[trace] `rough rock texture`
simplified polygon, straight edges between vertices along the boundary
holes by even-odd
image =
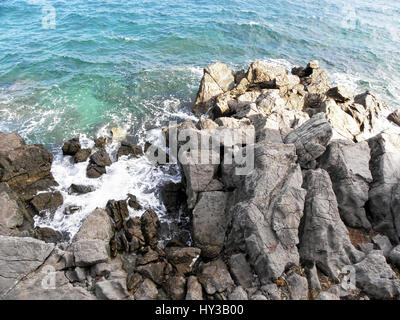
[[[348,231],[340,218],[337,201],[333,190],[329,175],[325,170],[319,169],[315,170],[309,170],[305,172],[304,186],[307,190],[307,194],[304,209],[304,216],[300,232],[300,243],[299,250],[301,258],[304,263],[309,263],[314,264],[328,276],[338,281],[339,274],[344,266],[358,262],[363,258],[364,254],[354,248],[350,241]]]
[[[315,167],[315,160],[325,152],[327,144],[328,144],[332,136],[332,130],[323,113],[315,115],[301,126],[291,132],[285,137],[284,142],[287,144],[294,144],[296,147],[296,151],[300,165],[304,168],[311,168]]]
[[[75,155],[74,157],[74,161],[75,163],[86,162],[89,157],[91,154],[92,150],[90,149],[80,149]]]
[[[106,173],[106,167],[111,165],[111,160],[108,154],[105,149],[100,149],[100,150],[91,155],[90,158],[89,164],[87,168],[87,176],[90,178],[98,178],[102,175]]]
[[[238,284],[242,287],[244,288],[248,288],[252,287],[253,283],[253,273],[249,264],[248,263],[244,254],[239,253],[239,254],[232,255],[229,260],[229,265],[231,274],[233,278],[236,282]]]
[[[78,232],[74,237],[73,241],[75,242],[83,239],[102,240],[108,244],[114,234],[113,226],[110,217],[106,211],[102,209],[96,209],[87,217],[80,228]]]
[[[308,298],[308,283],[307,279],[294,272],[291,273],[291,274],[286,277],[286,282],[288,286],[290,294],[290,298],[293,300],[307,300]]]
[[[62,147],[63,154],[66,155],[74,156],[81,148],[81,144],[80,143],[79,138],[74,138],[70,140],[66,141]]]
[[[158,292],[157,287],[151,280],[147,279],[145,279],[137,290],[134,295],[135,300],[156,300],[158,296]]]
[[[128,298],[130,295],[126,288],[126,284],[124,279],[115,279],[113,280],[104,280],[96,282],[95,287],[95,293],[97,298],[103,300],[122,300]]]
[[[213,295],[216,293],[221,293],[227,290],[229,291],[234,287],[234,283],[224,262],[220,259],[209,262],[201,266],[201,269],[199,279],[200,282],[203,286],[208,295]]]
[[[34,209],[37,214],[41,213],[44,211],[48,210],[52,212],[56,210],[58,207],[62,205],[63,201],[63,197],[61,193],[57,191],[55,192],[50,192],[40,193],[33,198],[30,202]]]
[[[340,300],[340,298],[336,295],[332,293],[326,292],[325,291],[320,293],[319,294],[315,300],[326,300],[330,301],[335,300]]]
[[[170,247],[168,251],[167,255],[169,262],[173,264],[179,273],[186,274],[192,272],[194,266],[200,256],[201,250],[197,248],[189,247],[182,248],[176,247]]]
[[[106,249],[106,245],[103,240],[89,239],[82,239],[77,241],[72,244],[72,249],[74,254],[76,266],[86,267],[100,263],[108,261],[108,253]]]
[[[197,277],[193,276],[190,276],[187,280],[187,289],[186,300],[203,300],[203,296],[202,287]]]
[[[369,185],[372,181],[372,176],[369,169],[370,155],[370,150],[367,142],[354,143],[345,141],[332,141],[323,155],[318,161],[319,167],[325,170],[329,173],[338,204],[340,215],[345,224],[354,228],[363,228],[367,230],[371,229],[371,225],[366,215],[365,206],[368,199]]]
[[[386,262],[385,258],[382,253],[382,251],[373,250],[362,261],[354,265],[356,276],[356,286],[359,288],[369,296],[374,299],[391,299],[396,296],[399,296],[400,292],[400,281],[396,275]]]
[[[143,155],[143,151],[141,147],[132,143],[131,143],[128,141],[125,140],[121,142],[121,145],[117,153],[117,159],[118,159],[123,156],[125,156],[137,158]]]
[[[244,287],[238,286],[233,291],[229,296],[229,300],[248,300],[248,296],[247,292],[242,288]]]

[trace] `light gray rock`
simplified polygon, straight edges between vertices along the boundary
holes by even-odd
[[[335,295],[332,293],[330,293],[325,291],[320,293],[319,294],[315,300],[340,300],[340,298],[336,295]]]
[[[322,290],[320,281],[319,280],[316,266],[315,265],[309,265],[305,267],[305,270],[308,282],[308,286],[311,294],[313,296]]]
[[[392,249],[389,255],[389,261],[394,264],[399,268],[400,266],[400,245],[399,245]]]
[[[205,264],[201,266],[200,271],[199,280],[202,285],[207,293],[207,294],[212,295],[216,293],[221,293],[225,291],[229,291],[234,287],[234,283],[228,270],[224,262],[220,259],[218,259]]]
[[[232,220],[232,225],[225,244],[226,253],[241,251],[247,253],[251,265],[263,284],[267,284],[279,278],[288,266],[299,264],[299,256],[297,248],[298,240],[298,229],[304,206],[305,192],[301,187],[302,183],[302,177],[300,168],[295,162],[296,158],[294,145],[274,144],[260,142],[255,145],[255,168],[252,173],[247,176],[243,183],[235,192],[236,204],[231,208]]]
[[[324,113],[320,113],[313,116],[313,117],[298,128],[289,133],[283,141],[287,144],[294,144],[296,147],[296,151],[300,165],[304,168],[313,168],[315,165],[315,160],[325,152],[327,144],[328,144],[332,136],[332,130],[330,125],[326,119]]]
[[[374,244],[372,243],[364,243],[359,245],[359,249],[366,254],[367,254],[372,251],[374,250]]]
[[[86,267],[94,265],[100,263],[108,261],[109,256],[106,248],[106,244],[102,240],[88,239],[84,239],[77,241],[72,244],[72,249],[74,254],[76,266],[82,267]]]
[[[209,258],[214,258],[220,253],[223,248],[226,230],[229,223],[229,217],[226,211],[228,193],[217,191],[212,192],[205,192],[200,194],[199,200],[193,211],[193,218],[192,222],[193,226],[193,239],[196,246],[201,249],[201,256]]]
[[[156,300],[158,296],[158,291],[156,286],[152,281],[148,279],[144,279],[144,280],[134,295],[135,300]]]
[[[362,261],[354,265],[356,276],[356,286],[364,292],[371,298],[376,299],[390,299],[400,294],[400,282],[393,270],[391,269],[381,251],[373,250]]]
[[[260,294],[256,294],[252,296],[251,295],[250,300],[256,301],[257,300],[268,300],[267,297],[263,296],[265,295]]]
[[[113,280],[107,280],[97,281],[95,285],[95,293],[97,298],[103,300],[122,300],[127,299],[130,295],[126,287],[126,279],[115,279]]]
[[[354,99],[354,91],[351,89],[345,86],[341,85],[339,85],[328,90],[326,94],[327,94],[327,96],[332,98],[337,102],[341,102],[341,103]]]
[[[187,280],[187,287],[186,300],[203,300],[203,296],[202,287],[197,277],[193,276],[190,276]]]
[[[263,293],[267,298],[269,300],[281,300],[282,298],[280,289],[278,288],[276,284],[268,284],[263,286],[262,285],[261,289]]]
[[[307,300],[308,296],[308,282],[306,278],[301,276],[294,272],[293,272],[286,277],[286,282],[288,286],[290,294],[290,298],[293,300]]]
[[[231,300],[248,300],[248,296],[246,291],[240,286],[239,286],[235,288],[229,296],[228,299]]]
[[[235,280],[237,284],[244,288],[248,288],[252,287],[253,283],[253,274],[250,266],[246,259],[245,255],[243,254],[235,254],[230,257],[229,262],[230,271],[234,280]]]
[[[82,282],[86,280],[86,273],[85,269],[80,267],[77,267],[73,270],[67,270],[66,273],[65,273],[70,282]]]
[[[109,243],[111,239],[114,235],[113,225],[110,217],[105,210],[101,209],[96,209],[87,217],[80,228],[78,232],[74,237],[73,241],[75,242],[84,239],[101,240],[107,243]]]
[[[17,284],[21,281],[21,279],[33,272],[42,265],[54,249],[54,244],[51,244],[31,238],[20,238],[16,237],[0,236],[0,297],[5,294]]]
[[[329,173],[338,204],[340,216],[346,225],[355,228],[363,228],[367,230],[371,230],[371,225],[366,215],[364,207],[368,199],[369,185],[372,181],[372,176],[369,169],[370,154],[370,150],[367,142],[354,143],[345,141],[332,141],[327,148],[326,151],[319,160],[319,167],[325,170]]]
[[[377,249],[382,250],[385,257],[388,257],[393,247],[388,237],[378,234],[372,238],[372,242],[376,245]]]
[[[316,170],[309,170],[305,172],[305,177],[304,186],[307,190],[307,193],[304,210],[304,219],[301,232],[301,240],[299,250],[301,258],[304,263],[314,264],[326,274],[337,281],[342,268],[346,265],[360,261],[365,255],[354,248],[350,241],[348,231],[340,218],[336,199],[328,173],[324,170],[318,169]]]
[[[0,235],[9,236],[16,235],[18,232],[18,227],[22,226],[25,216],[29,216],[22,202],[18,197],[18,195],[11,190],[7,183],[0,183],[0,209],[1,207],[0,216]]]

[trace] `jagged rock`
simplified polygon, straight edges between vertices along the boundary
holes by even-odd
[[[400,245],[399,245],[392,249],[389,255],[389,261],[394,264],[399,268],[400,266]]]
[[[112,272],[113,265],[108,263],[98,263],[100,264],[93,265],[90,269],[90,274],[93,278],[98,277],[107,279],[111,277],[110,276]]]
[[[217,191],[212,192],[205,192],[200,194],[199,200],[194,209],[192,222],[193,226],[193,238],[195,245],[201,249],[201,253],[203,257],[214,258],[220,253],[223,248],[226,230],[229,222],[229,217],[226,212],[228,193]]]
[[[69,206],[65,207],[64,212],[65,215],[71,215],[81,210],[81,207],[72,205],[73,206]]]
[[[344,266],[349,264],[358,262],[363,258],[364,254],[354,248],[350,241],[348,231],[340,218],[336,199],[328,173],[324,170],[319,169],[315,170],[309,170],[305,172],[305,177],[304,186],[307,190],[307,194],[304,209],[304,216],[300,233],[300,243],[299,250],[301,258],[303,262],[311,265],[316,264],[318,268],[331,278],[337,281],[339,274]]]
[[[7,183],[0,183],[0,209],[1,207],[0,216],[0,235],[10,236],[18,234],[18,228],[22,226],[24,222],[25,217],[29,218],[28,212],[26,211],[25,207],[22,202],[18,197],[18,195],[11,190]]]
[[[84,194],[89,193],[94,191],[96,189],[92,186],[80,185],[75,184],[71,184],[71,185],[68,189],[69,194]]]
[[[228,237],[225,243],[225,250],[228,254],[237,248],[248,255],[249,261],[260,280],[264,285],[279,278],[288,266],[299,264],[299,257],[297,247],[298,241],[298,229],[303,212],[305,192],[301,187],[302,183],[302,177],[300,167],[295,164],[296,157],[294,145],[274,144],[260,142],[255,145],[255,168],[246,178],[243,183],[235,192],[237,203],[231,208],[232,224]]]
[[[378,234],[372,238],[372,242],[375,244],[378,249],[382,251],[384,256],[387,257],[388,257],[393,247],[390,241],[386,236]]]
[[[169,279],[167,283],[168,289],[169,294],[172,300],[182,300],[185,298],[186,290],[186,278],[183,276],[178,274],[170,278]]]
[[[339,85],[328,90],[326,93],[327,96],[334,99],[337,102],[343,103],[347,101],[352,100],[354,97],[354,91],[349,88],[345,86]]]
[[[289,79],[286,71],[284,67],[279,66],[275,66],[267,63],[263,61],[256,61],[251,64],[247,74],[247,79],[249,83],[262,85],[260,87],[267,88],[275,88],[279,89],[282,94],[286,93],[289,85]]]
[[[181,206],[185,203],[187,198],[183,184],[179,183],[175,183],[171,182],[172,183],[168,183],[161,187],[161,198],[168,212],[172,214],[175,214],[179,213],[179,210]]]
[[[27,238],[0,236],[0,297],[6,295],[10,289],[14,287],[15,283],[19,281],[42,265],[54,249],[54,244],[50,244],[33,238]]]
[[[56,243],[60,242],[62,238],[62,234],[59,232],[53,229],[49,228],[37,228],[39,229],[35,229],[33,234],[35,238],[43,241],[47,243]]]
[[[298,74],[301,79],[301,83],[304,85],[307,92],[305,104],[305,107],[313,107],[317,106],[324,100],[326,92],[330,89],[330,83],[328,75],[326,70],[320,69],[313,63],[309,63],[303,74]]]
[[[231,300],[248,300],[248,296],[246,291],[241,286],[237,286],[229,296],[228,299]]]
[[[250,266],[246,259],[245,255],[243,254],[235,254],[230,257],[229,261],[229,265],[231,273],[233,278],[236,282],[238,284],[242,287],[245,288],[249,288],[252,286],[253,282],[253,274]]]
[[[197,123],[196,125],[197,129],[202,130],[213,130],[219,127],[219,125],[212,120],[210,119],[205,118],[201,118]]]
[[[286,277],[286,282],[288,286],[290,294],[290,298],[293,300],[307,300],[308,296],[308,282],[306,278],[301,276],[294,272],[291,273],[291,274]]]
[[[134,295],[135,300],[156,300],[158,296],[158,291],[156,286],[152,281],[148,279],[144,279],[144,280],[140,286],[137,290]]]
[[[137,158],[143,155],[143,151],[141,147],[132,143],[131,143],[128,141],[125,140],[121,142],[121,145],[117,153],[117,159],[118,159],[123,156],[125,156]]]
[[[136,271],[142,275],[148,278],[149,278],[157,284],[160,285],[163,283],[164,279],[164,270],[166,266],[166,262],[157,262],[155,263],[151,263],[141,266],[136,267]]]
[[[363,244],[359,244],[359,249],[366,254],[367,254],[372,251],[374,250],[374,244],[372,243],[361,243]]]
[[[369,212],[371,217],[374,230],[387,235],[393,243],[398,244],[400,237],[400,217],[398,213],[400,206],[400,189],[399,185],[400,179],[400,136],[390,131],[385,131],[380,134],[368,140],[371,151],[371,156],[370,167],[373,178],[373,182],[370,186],[368,206]]]
[[[74,156],[80,149],[81,151],[81,145],[79,141],[79,138],[74,138],[70,140],[66,141],[62,147],[63,154],[66,155]]]
[[[386,262],[386,260],[381,251],[373,250],[362,261],[354,265],[356,276],[356,286],[364,292],[370,297],[374,299],[390,299],[400,294],[400,281],[396,276],[396,275]]]
[[[99,137],[95,139],[94,138],[95,146],[96,148],[103,149],[105,148],[105,146],[107,143],[108,142],[106,137]]]
[[[218,259],[205,264],[201,266],[200,271],[199,281],[203,286],[208,295],[213,295],[216,293],[221,293],[227,290],[233,289],[234,283],[224,262],[220,259]]]
[[[30,202],[34,209],[36,213],[40,213],[44,211],[48,210],[52,212],[56,210],[57,208],[63,204],[63,197],[61,193],[57,191],[55,192],[50,192],[40,193],[33,198]]]
[[[136,196],[132,195],[133,194],[128,194],[128,203],[129,207],[130,207],[136,210],[141,210],[142,208],[142,207],[138,202]]]
[[[397,125],[400,126],[400,110],[397,110],[393,112],[388,116],[388,120],[391,121]]]
[[[150,248],[148,248],[148,250],[144,255],[140,256],[137,257],[136,264],[139,265],[145,265],[151,262],[154,262],[158,260],[159,258],[159,254],[155,251]]]
[[[189,247],[182,248],[178,247],[170,247],[167,252],[167,257],[169,262],[174,265],[178,272],[182,274],[186,274],[192,272],[193,268],[197,261],[200,256],[201,250],[197,248]]]
[[[86,280],[86,272],[84,268],[77,267],[73,270],[67,270],[65,274],[69,281],[73,283],[76,282],[82,282]]]
[[[8,133],[10,134],[5,134],[0,132],[0,155],[4,155],[11,151],[24,146],[26,145],[24,140],[20,137],[18,133],[14,132]]]
[[[261,287],[261,289],[264,295],[270,300],[281,300],[281,293],[279,289],[276,284],[269,284]]]
[[[91,154],[92,150],[90,149],[81,149],[75,154],[74,158],[74,162],[77,163],[86,162],[89,157]]]
[[[129,217],[129,213],[127,205],[127,202],[124,200],[117,201],[113,200],[109,200],[106,206],[106,210],[109,215],[113,220],[118,231],[119,230],[123,227],[123,225],[124,221]]]
[[[234,77],[233,72],[229,70],[225,64],[218,62],[204,69],[204,73],[197,96],[195,104],[192,111],[196,114],[202,114],[207,112],[212,105],[213,101],[213,98],[223,93],[232,89],[234,85]]]
[[[74,242],[85,239],[101,240],[108,244],[113,236],[114,232],[112,222],[109,216],[105,210],[98,208],[91,213],[85,220],[79,230],[76,234],[73,239]]]
[[[135,292],[139,287],[143,281],[143,277],[140,274],[136,273],[132,273],[128,275],[127,280],[127,288],[128,290],[132,290]]]
[[[317,294],[322,290],[320,281],[319,280],[316,266],[315,265],[307,265],[305,268],[305,272],[307,277],[309,290],[312,297],[313,297]]]
[[[87,177],[89,178],[96,179],[103,175],[104,174],[106,174],[106,168],[104,167],[100,167],[93,164],[89,164],[87,168]]]
[[[187,280],[187,287],[186,300],[203,300],[203,296],[202,287],[197,277],[193,276],[190,276]]]
[[[317,296],[315,300],[340,300],[340,298],[336,295],[332,293],[327,292],[323,291],[325,292],[318,293],[320,294]]]
[[[152,210],[146,210],[146,212],[142,215],[140,219],[141,221],[141,226],[143,235],[147,244],[148,244],[152,247],[154,247],[157,243],[158,242],[157,235],[159,224],[159,220],[157,214]]]
[[[111,160],[108,154],[105,149],[100,149],[100,150],[96,152],[92,155],[90,157],[90,163],[93,164],[98,165],[96,166],[103,167],[110,166],[111,164]]]
[[[82,239],[77,241],[72,244],[72,250],[74,254],[76,266],[81,267],[86,267],[94,265],[100,263],[108,261],[108,255],[104,241],[96,239]]]
[[[324,153],[329,142],[332,136],[332,130],[323,113],[320,113],[316,115],[299,127],[291,132],[285,137],[284,142],[287,144],[294,144],[296,147],[296,151],[300,165],[304,168],[311,168],[315,165],[314,160],[316,159]]]
[[[327,148],[326,151],[319,160],[319,167],[326,170],[329,173],[338,204],[340,215],[345,224],[354,228],[363,228],[367,230],[371,229],[371,224],[367,218],[364,207],[368,199],[369,185],[372,181],[372,176],[369,168],[370,154],[370,150],[367,142],[352,143],[345,141],[332,141]]]
[[[96,282],[95,287],[95,293],[97,298],[103,300],[123,300],[129,297],[129,293],[126,288],[126,282],[122,279],[115,279],[113,280],[104,280]]]

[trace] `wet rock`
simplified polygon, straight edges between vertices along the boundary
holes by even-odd
[[[248,300],[248,296],[246,291],[240,286],[239,286],[235,288],[229,296],[228,299],[231,300]]]
[[[372,241],[378,249],[382,251],[384,256],[387,257],[388,257],[393,247],[388,237],[381,235],[378,234],[372,238]]]
[[[143,155],[143,151],[141,147],[132,143],[131,143],[128,141],[125,140],[121,142],[121,145],[117,153],[117,159],[118,159],[123,156],[128,156],[129,158],[134,157],[132,158],[137,158]]]
[[[319,167],[326,170],[329,174],[338,204],[340,215],[345,224],[354,228],[363,228],[367,230],[371,229],[371,224],[366,216],[365,205],[368,199],[369,185],[372,181],[372,176],[369,169],[370,155],[370,150],[367,142],[363,142],[355,143],[343,141],[332,141],[323,155],[319,160]]]
[[[117,230],[120,230],[123,226],[125,220],[129,217],[129,213],[127,205],[127,202],[124,200],[117,201],[113,200],[109,200],[106,206],[106,210],[109,215],[113,220],[115,224]]]
[[[89,193],[94,191],[96,189],[92,186],[80,185],[75,184],[71,184],[71,185],[68,189],[69,194],[84,194]]]
[[[236,282],[238,284],[242,287],[245,288],[249,288],[252,286],[253,282],[253,274],[250,266],[246,259],[245,255],[243,254],[235,254],[230,257],[229,261],[229,265],[232,277]]]
[[[340,218],[336,199],[328,173],[324,170],[319,169],[315,170],[309,170],[305,172],[305,177],[304,186],[307,190],[302,227],[300,231],[300,243],[299,250],[302,261],[311,265],[316,264],[318,268],[331,278],[337,280],[342,268],[346,265],[360,261],[363,258],[364,254],[354,248],[350,241],[348,231]]]
[[[40,213],[44,211],[48,210],[53,212],[54,211],[60,206],[63,204],[63,197],[61,193],[57,191],[55,192],[50,192],[40,193],[33,198],[30,202],[34,209],[36,213]]]
[[[99,137],[94,140],[95,144],[95,147],[100,149],[104,149],[106,144],[108,143],[106,142],[108,142],[106,137]]]
[[[172,300],[182,300],[185,298],[186,290],[186,278],[183,276],[178,274],[170,278],[169,279],[167,283],[168,289],[169,294]]]
[[[62,151],[64,155],[68,155],[73,156],[81,149],[81,145],[79,141],[79,138],[74,138],[70,140],[66,141],[62,147]]]
[[[0,155],[4,155],[11,151],[25,146],[26,145],[24,140],[20,137],[18,133],[14,132],[13,132],[6,134],[0,132]]]
[[[72,244],[72,250],[74,254],[76,266],[81,267],[86,267],[94,265],[100,263],[108,261],[108,255],[104,241],[96,239],[82,239],[77,241]]]
[[[150,279],[156,283],[156,284],[160,285],[163,283],[164,279],[164,270],[166,266],[166,262],[158,262],[156,263],[151,263],[141,266],[136,267],[136,271],[142,275]]]
[[[129,207],[130,207],[136,210],[141,210],[142,208],[142,207],[138,202],[136,196],[129,194],[128,195],[128,203]]]
[[[400,294],[400,281],[394,272],[386,262],[386,260],[381,251],[377,251],[373,250],[362,261],[354,265],[356,276],[356,286],[364,292],[370,297],[374,299],[390,299]]]
[[[77,206],[72,206],[74,205],[65,207],[64,212],[65,215],[71,215],[81,210],[81,207]]]
[[[123,300],[129,297],[129,293],[126,288],[126,284],[124,280],[122,279],[116,279],[112,280],[105,280],[96,282],[95,287],[95,293],[97,298],[103,300]]]
[[[73,239],[74,242],[85,239],[98,240],[103,241],[108,244],[114,234],[113,226],[110,218],[106,211],[102,209],[96,209],[86,218],[79,230],[76,234]]]
[[[47,243],[56,243],[60,242],[62,238],[62,234],[59,232],[53,229],[45,227],[46,228],[39,228],[34,230],[34,237]]]
[[[303,125],[289,133],[284,140],[285,144],[294,144],[296,147],[296,152],[298,156],[298,161],[303,168],[312,168],[315,164],[315,160],[325,152],[327,144],[328,144],[332,136],[332,130],[323,113],[319,113],[303,124]]]
[[[96,179],[103,175],[104,174],[106,174],[106,168],[104,167],[100,167],[93,164],[89,164],[87,168],[87,177],[89,178]]]
[[[388,120],[391,121],[397,125],[400,126],[400,110],[397,110],[393,112],[388,116]]]
[[[144,214],[141,217],[141,222],[142,232],[145,239],[146,243],[152,247],[154,247],[157,243],[158,242],[157,235],[159,224],[159,220],[157,214],[152,210],[146,210]]]
[[[234,287],[234,283],[226,266],[224,262],[220,259],[218,259],[205,264],[201,266],[200,271],[199,281],[203,286],[208,295],[213,295],[216,293],[221,293],[227,290],[229,291]]]
[[[339,86],[329,89],[326,94],[328,97],[332,98],[337,102],[343,103],[347,101],[352,100],[354,97],[354,93],[350,88],[340,85]]]
[[[152,281],[148,279],[144,279],[144,280],[140,286],[137,290],[134,295],[135,300],[156,300],[158,296],[158,291],[156,286]]]
[[[27,275],[40,267],[49,256],[54,248],[54,244],[50,244],[36,239],[30,238],[0,236],[0,296],[4,295],[19,281]]]
[[[203,300],[203,296],[202,287],[197,277],[193,276],[190,276],[187,280],[187,287],[186,300]]]
[[[186,274],[192,272],[193,268],[197,261],[200,256],[201,250],[197,248],[189,247],[182,248],[178,247],[170,247],[167,252],[167,257],[169,262],[174,265],[177,270],[180,274]]]
[[[92,150],[90,149],[81,149],[75,154],[74,158],[74,162],[77,163],[86,162],[89,157],[91,154]]]
[[[111,161],[109,156],[107,152],[103,149],[100,149],[100,150],[96,152],[92,155],[90,157],[90,163],[93,164],[94,164],[100,167],[104,167],[109,166],[111,165]]]

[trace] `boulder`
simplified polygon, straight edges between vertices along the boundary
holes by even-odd
[[[111,160],[108,154],[105,149],[100,149],[100,150],[96,152],[92,155],[90,157],[90,163],[93,164],[98,165],[96,166],[103,167],[110,166],[111,164]]]
[[[190,276],[187,280],[187,287],[186,300],[203,300],[203,296],[202,287],[197,277],[193,276]]]
[[[239,286],[244,288],[248,288],[252,287],[253,283],[253,273],[249,264],[246,259],[246,255],[238,253],[240,254],[235,254],[230,257],[229,262],[230,271],[233,278]]]
[[[399,245],[392,249],[389,255],[389,261],[395,265],[399,268],[400,268],[400,245]]]
[[[286,278],[286,282],[289,289],[290,294],[290,298],[293,300],[307,300],[308,298],[308,283],[307,279],[294,272],[291,272]]]
[[[143,214],[140,219],[141,221],[141,226],[143,235],[147,244],[153,247],[157,244],[158,241],[157,236],[158,228],[160,223],[157,214],[152,210],[146,210]]]
[[[367,230],[371,230],[371,224],[366,216],[365,206],[368,199],[369,185],[372,181],[372,176],[369,169],[370,155],[370,150],[367,142],[354,143],[340,140],[342,141],[332,141],[327,148],[325,152],[318,161],[319,167],[327,171],[329,174],[338,204],[340,216],[345,224],[353,228],[363,228]]]
[[[34,209],[37,214],[39,214],[43,212],[44,211],[49,210],[50,212],[54,212],[57,208],[63,204],[63,197],[61,193],[57,191],[53,192],[50,192],[40,193],[33,198],[30,202]]]
[[[74,156],[74,162],[77,163],[86,162],[89,157],[91,154],[92,150],[90,149],[80,149]]]
[[[200,269],[199,281],[203,286],[208,295],[213,295],[217,293],[221,293],[225,291],[229,291],[234,287],[234,283],[224,262],[220,259],[218,259],[202,265]]]
[[[393,112],[387,117],[389,121],[390,121],[399,126],[400,126],[400,110],[397,110]]]
[[[384,256],[387,258],[390,254],[391,250],[392,252],[393,247],[390,241],[386,236],[378,234],[372,238],[372,241],[378,249],[382,251]]]
[[[257,84],[264,88],[275,88],[279,89],[282,94],[286,93],[289,85],[289,79],[286,71],[284,67],[270,64],[264,61],[256,61],[251,64],[247,74],[247,79],[249,83],[253,84]]]
[[[83,185],[71,184],[71,185],[68,189],[68,193],[71,194],[84,194],[89,193],[94,191],[95,189],[94,187],[90,186]]]
[[[79,138],[74,138],[70,140],[66,141],[62,147],[62,151],[64,155],[74,156],[81,148],[81,144],[80,143]]]
[[[124,200],[114,201],[116,200],[109,200],[106,206],[106,210],[108,214],[113,220],[115,224],[116,229],[119,230],[123,227],[124,221],[129,217],[129,213],[127,205],[127,202]]]
[[[315,160],[325,152],[327,144],[328,144],[332,136],[332,130],[323,113],[320,113],[316,115],[299,127],[288,134],[284,140],[285,144],[294,144],[296,147],[296,152],[298,156],[298,161],[303,168],[311,168],[315,166]]]
[[[304,209],[304,216],[301,229],[299,233],[301,238],[299,249],[301,260],[306,264],[315,265],[322,271],[336,282],[343,267],[350,264],[359,262],[365,255],[354,248],[350,241],[349,234],[339,215],[338,206],[329,175],[325,170],[321,169],[316,170],[309,170],[305,172],[304,186],[307,190],[307,194]]]
[[[107,280],[97,281],[95,285],[95,293],[97,298],[101,300],[122,300],[127,299],[130,295],[126,287],[126,281],[123,279],[115,279],[113,280]]]
[[[177,183],[171,182],[162,186],[160,192],[161,198],[167,210],[167,212],[175,216],[179,215],[179,210],[181,206],[185,203],[187,199],[186,195],[185,190],[182,183]]]
[[[192,272],[193,268],[200,256],[201,250],[197,248],[189,247],[179,248],[181,247],[170,247],[167,252],[167,257],[169,262],[174,265],[178,272],[182,274],[187,274]]]
[[[150,263],[145,265],[139,266],[136,267],[136,272],[137,272],[145,277],[150,279],[157,284],[160,285],[164,282],[164,270],[166,266],[166,262],[157,262],[155,263]]]
[[[114,230],[112,222],[109,216],[105,210],[98,208],[91,213],[84,221],[81,226],[79,230],[74,237],[73,242],[85,239],[90,240],[99,240],[103,241],[108,244],[113,236],[114,234]]]
[[[231,300],[248,300],[248,296],[246,291],[240,286],[239,286],[235,288],[229,296],[228,299]]]
[[[373,250],[362,261],[352,266],[355,268],[356,280],[356,286],[364,292],[370,297],[374,299],[392,299],[400,294],[400,281],[394,272],[386,262],[386,260],[381,251]]]
[[[130,159],[130,157],[137,158],[143,155],[143,151],[141,147],[130,142],[126,140],[125,140],[121,142],[121,145],[117,153],[117,159],[118,159],[123,156],[128,156]]]
[[[135,300],[156,300],[158,296],[158,292],[157,287],[150,279],[145,279],[136,291],[134,295]]]
[[[9,152],[18,148],[24,147],[26,145],[24,140],[22,139],[18,133],[14,132],[8,133],[10,134],[5,134],[0,132],[0,155],[5,155]]]
[[[108,261],[109,256],[104,241],[96,239],[82,239],[77,241],[72,244],[72,252],[74,253],[75,261],[76,266],[81,267],[88,267],[100,263]]]
[[[315,300],[340,300],[340,298],[336,295],[332,293],[324,291],[320,293],[319,294]]]
[[[63,237],[61,233],[51,228],[43,227],[45,228],[38,228],[34,230],[33,234],[34,238],[41,240],[47,243],[57,243],[61,241]]]
[[[328,90],[326,93],[327,96],[334,99],[336,102],[343,103],[348,101],[354,99],[354,91],[347,87],[342,85],[339,85]]]

